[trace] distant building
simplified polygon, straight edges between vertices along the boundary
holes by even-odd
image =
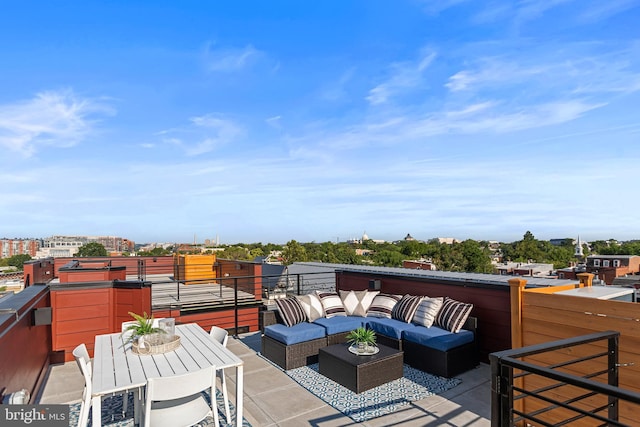
[[[571,242],[571,244],[575,244],[575,240],[571,238],[555,238],[549,240],[550,244],[554,246],[561,246],[565,244],[567,243],[565,242]]]
[[[108,253],[112,254],[119,254],[123,252],[133,252],[136,244],[131,240],[124,238],[112,236],[53,236],[44,239],[40,249],[35,256],[35,258],[60,257],[73,257],[78,251],[80,247],[88,243],[96,242],[102,244]]]
[[[436,265],[429,259],[420,259],[418,260],[403,260],[402,267],[412,269],[427,270],[432,271],[437,270]]]
[[[445,238],[442,237],[436,238],[440,244],[453,244],[457,242],[458,242],[458,240],[454,238],[450,237]]]
[[[0,258],[8,258],[17,255],[26,254],[35,257],[39,248],[41,243],[40,240],[34,239],[10,239],[4,238],[0,240]]]
[[[543,277],[550,276],[553,272],[553,264],[539,263],[529,263],[505,262],[494,266],[494,273],[502,275],[529,276],[536,276]]]
[[[591,255],[587,257],[586,266],[586,271],[593,274],[598,278],[602,280],[608,285],[612,285],[615,278],[627,275],[633,275],[640,274],[640,256],[634,255]]]

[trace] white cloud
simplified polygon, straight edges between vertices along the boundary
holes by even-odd
[[[189,124],[181,128],[175,128],[158,132],[159,135],[166,135],[162,140],[166,143],[174,145],[182,148],[188,156],[195,156],[213,151],[236,140],[244,134],[244,130],[232,120],[226,118],[222,115],[213,113],[200,116],[196,116],[189,119]]]
[[[518,19],[523,20],[530,20],[538,18],[543,15],[547,11],[565,3],[572,2],[576,0],[521,0],[518,9]]]
[[[385,82],[378,85],[369,91],[369,95],[366,98],[371,105],[378,105],[386,103],[392,97],[423,85],[423,73],[437,56],[434,52],[424,53],[418,61],[397,63],[392,64],[390,76]]]
[[[578,15],[578,19],[586,23],[596,22],[607,19],[615,15],[640,6],[640,2],[637,0],[609,0],[605,1],[598,1],[592,2],[588,8],[582,13]]]
[[[281,124],[281,117],[282,116],[279,115],[271,117],[265,119],[266,124],[276,129],[280,129],[282,127]]]
[[[421,0],[425,11],[429,14],[436,15],[445,10],[459,5],[465,2],[467,2],[470,0]]]
[[[252,45],[248,45],[242,48],[216,48],[211,44],[206,46],[204,54],[207,70],[214,72],[232,72],[244,69],[255,63],[264,54],[256,49]]]
[[[106,105],[94,99],[77,97],[71,90],[65,91],[49,91],[38,93],[34,98],[9,104],[0,105],[0,146],[28,157],[32,155],[42,146],[70,147],[82,141],[94,130],[95,121],[98,115],[112,114],[113,110]]]

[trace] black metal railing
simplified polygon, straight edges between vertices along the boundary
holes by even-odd
[[[625,426],[619,420],[620,400],[635,405],[640,405],[640,393],[618,388],[620,367],[618,343],[620,332],[606,331],[552,342],[499,352],[490,354],[492,382],[492,426],[501,427],[520,425],[563,426],[580,421],[593,425]],[[564,352],[563,361],[543,366],[522,360],[522,358],[549,353],[549,360],[560,359],[552,352],[569,348],[573,350]],[[606,350],[598,351],[603,345],[585,347],[580,351],[572,348],[607,340]],[[546,384],[535,388],[524,387],[535,376],[542,378],[537,384]],[[602,369],[591,369],[581,377],[571,372],[583,372],[586,361],[591,367],[598,366]],[[580,357],[568,357],[569,354],[584,354]]]

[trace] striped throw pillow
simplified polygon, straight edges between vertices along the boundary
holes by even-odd
[[[402,295],[387,294],[379,293],[374,299],[366,315],[370,317],[387,318],[391,318],[392,311],[396,304],[402,297]]]
[[[473,304],[464,303],[445,297],[443,301],[443,304],[435,320],[434,325],[454,333],[458,333],[459,332],[469,316],[473,308]]]
[[[438,313],[442,307],[443,301],[443,297],[437,297],[433,298],[425,297],[421,302],[418,307],[414,315],[412,322],[418,325],[420,325],[428,328],[432,326]]]
[[[392,311],[391,318],[409,323],[412,319],[419,305],[423,298],[422,296],[411,296],[413,295],[405,295],[397,302]]]
[[[346,316],[346,312],[344,306],[340,297],[337,293],[333,292],[324,292],[316,291],[317,295],[321,302],[325,313],[325,317],[329,318],[337,316]]]
[[[285,323],[289,327],[302,322],[306,321],[306,316],[304,311],[300,303],[295,297],[289,297],[284,299],[276,299],[276,304],[281,316]]]

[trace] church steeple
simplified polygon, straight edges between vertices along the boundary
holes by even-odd
[[[579,235],[576,243],[574,255],[577,259],[579,263],[584,261],[584,255],[583,244],[581,239]]]

